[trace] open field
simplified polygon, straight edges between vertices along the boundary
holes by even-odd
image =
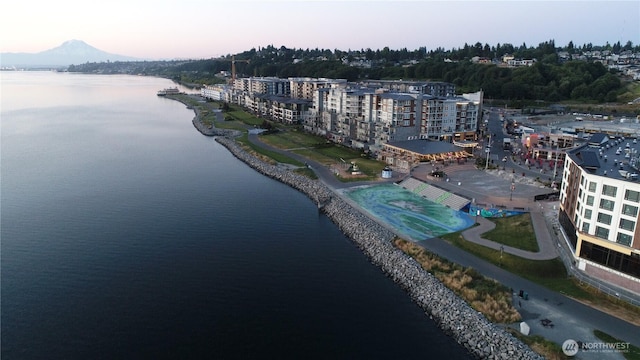
[[[326,140],[321,137],[305,133],[294,128],[286,130],[262,135],[260,139],[264,142],[272,146],[282,149],[314,148],[326,144]]]
[[[533,252],[538,252],[539,248],[531,220],[530,214],[526,213],[525,214],[500,218],[492,218],[491,221],[495,223],[496,227],[492,230],[483,234],[483,238],[505,245]]]

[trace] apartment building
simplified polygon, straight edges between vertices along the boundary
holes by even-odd
[[[212,89],[202,90],[209,98],[222,99],[243,106],[258,116],[289,124],[303,124],[305,131],[324,136],[331,141],[377,154],[386,143],[416,139],[443,140],[450,142],[477,139],[478,117],[481,112],[482,92],[457,96],[450,96],[456,87],[452,84],[436,82],[374,81],[357,84],[347,84],[346,80],[336,79],[290,78],[286,80],[277,78],[241,78],[235,80],[231,89],[224,95]]]
[[[615,137],[599,133],[592,135],[587,143],[571,150],[566,153],[560,197],[559,222],[566,234],[578,269],[592,276],[640,294],[640,229],[637,225],[640,218],[640,184],[638,180],[639,153],[640,145],[635,138]]]
[[[211,86],[206,86],[201,89],[201,96],[204,98],[216,101],[228,101],[227,95],[230,93],[228,86],[224,85],[213,85]]]
[[[393,93],[381,92],[383,93],[372,94],[372,99],[371,103],[375,105],[376,112],[367,113],[374,116],[370,119],[364,119],[375,124],[373,144],[375,150],[381,149],[384,144],[391,142],[400,141],[418,138],[420,133],[419,106],[419,96],[415,94],[401,93]]]
[[[312,100],[315,94],[319,89],[335,87],[343,87],[347,85],[347,80],[345,79],[310,78],[289,78],[290,96],[293,98]]]
[[[381,150],[384,143],[422,138],[433,140],[454,141],[475,140],[477,136],[478,117],[481,112],[482,93],[464,94],[469,97],[439,97],[413,92],[400,92],[388,90],[392,84],[388,83],[386,88],[369,88],[360,86],[352,87],[335,87],[328,89],[321,89],[316,92],[310,112],[305,118],[305,130],[328,137],[332,140],[352,147],[370,150],[375,153]]]
[[[290,83],[287,79],[283,79],[272,77],[265,78],[249,78],[250,86],[250,90],[252,93],[272,95],[283,96],[290,96]]]
[[[283,79],[274,77],[251,77],[249,78],[236,78],[233,84],[233,90],[242,93],[251,93],[272,95],[285,96],[290,96],[290,83],[287,79]]]
[[[481,103],[461,97],[452,97],[446,98],[429,96],[424,98],[421,104],[421,125],[420,134],[421,138],[436,140],[456,141],[461,140],[475,140],[478,126],[478,114],[481,113]]]
[[[301,123],[304,115],[307,112],[311,102],[303,99],[296,99],[288,97],[276,95],[260,94],[244,94],[244,101],[245,107],[254,114],[263,118],[290,125]]]
[[[412,93],[442,97],[450,97],[455,96],[455,84],[444,82],[430,81],[426,82],[422,81],[410,81],[388,80],[369,80],[360,82],[359,84],[366,87],[373,88],[384,89],[395,92]]]

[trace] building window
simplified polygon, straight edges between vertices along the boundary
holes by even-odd
[[[632,236],[630,235],[619,232],[616,241],[618,243],[626,246],[630,246],[631,244]]]
[[[582,227],[582,232],[587,233],[588,233],[590,225],[589,223],[585,222],[583,222]]]
[[[619,228],[630,231],[633,231],[635,224],[635,222],[630,220],[625,219],[621,219],[620,221]]]
[[[594,196],[589,195],[588,197],[587,195],[587,198],[586,205],[591,206],[593,205],[594,201]]]
[[[609,230],[605,228],[597,226],[596,227],[595,236],[596,236],[603,239],[608,239],[609,234]]]
[[[616,196],[617,188],[613,186],[607,185],[603,185],[602,194],[605,195],[609,196],[614,197]]]
[[[591,219],[592,214],[592,210],[588,209],[585,209],[584,212],[584,218],[587,219]]]
[[[640,192],[631,190],[626,190],[625,193],[625,200],[627,200],[635,202],[640,202]]]
[[[607,214],[602,213],[598,213],[597,221],[600,223],[607,224],[605,225],[610,225],[611,223],[612,216]]]
[[[589,189],[588,187],[589,192],[595,192],[597,188],[597,183],[595,182],[589,182]]]
[[[623,205],[622,213],[625,215],[636,217],[637,215],[638,208],[635,206],[633,206],[625,204],[626,205]]]
[[[615,204],[614,201],[603,199],[601,199],[600,204],[600,208],[603,209],[611,211],[613,210]]]

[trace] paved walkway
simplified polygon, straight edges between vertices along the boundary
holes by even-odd
[[[500,244],[490,240],[484,239],[481,235],[495,228],[495,224],[489,220],[482,217],[478,217],[479,226],[472,227],[462,233],[463,237],[467,240],[499,251],[502,246],[504,252],[524,258],[535,260],[547,260],[556,258],[558,255],[555,244],[548,232],[543,213],[537,212],[530,212],[532,222],[539,248],[539,252],[532,252]]]
[[[462,266],[474,268],[484,275],[515,290],[523,289],[529,293],[529,300],[523,300],[514,295],[514,304],[530,327],[532,335],[540,335],[561,345],[565,339],[573,339],[578,341],[598,343],[603,342],[593,335],[593,329],[599,329],[619,339],[640,346],[640,327],[592,308],[556,292],[522,278],[451,245],[440,239],[435,238],[419,242],[427,249]],[[524,179],[513,179],[507,174],[488,175],[485,171],[476,169],[472,162],[461,165],[453,165],[444,169],[449,176],[449,181],[436,180],[428,176],[431,165],[412,170],[412,176],[471,199],[477,203],[498,204],[503,206],[524,208],[530,211],[540,250],[536,253],[505,246],[505,252],[525,258],[540,260],[551,259],[558,256],[555,243],[546,224],[545,215],[557,203],[547,202],[545,206],[533,201],[533,195],[548,193],[549,189],[526,185]],[[371,183],[380,183],[383,181],[352,183],[345,183],[338,181],[328,167],[294,153],[272,147],[260,141],[256,134],[249,134],[249,141],[257,145],[294,158],[311,166],[321,181],[334,190]],[[489,230],[495,225],[485,218],[477,218],[480,225],[463,232],[465,239],[499,250],[500,244],[484,239],[480,235]],[[579,359],[624,359],[620,353],[588,353],[580,352]],[[394,173],[393,179],[385,180],[396,182],[410,174]],[[543,326],[542,320],[550,320],[555,327]],[[516,181],[516,191],[511,193],[511,180]]]

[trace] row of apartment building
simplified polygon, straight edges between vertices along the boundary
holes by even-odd
[[[481,116],[483,95],[481,91],[471,94],[455,95],[455,85],[441,82],[383,81],[377,80],[351,84],[342,79],[308,78],[240,78],[229,85],[207,86],[201,90],[201,95],[209,99],[237,104],[260,117],[287,124],[302,124],[305,131],[326,137],[331,141],[377,154],[386,143],[407,140],[424,139],[449,141],[472,140],[477,139],[478,121]]]

